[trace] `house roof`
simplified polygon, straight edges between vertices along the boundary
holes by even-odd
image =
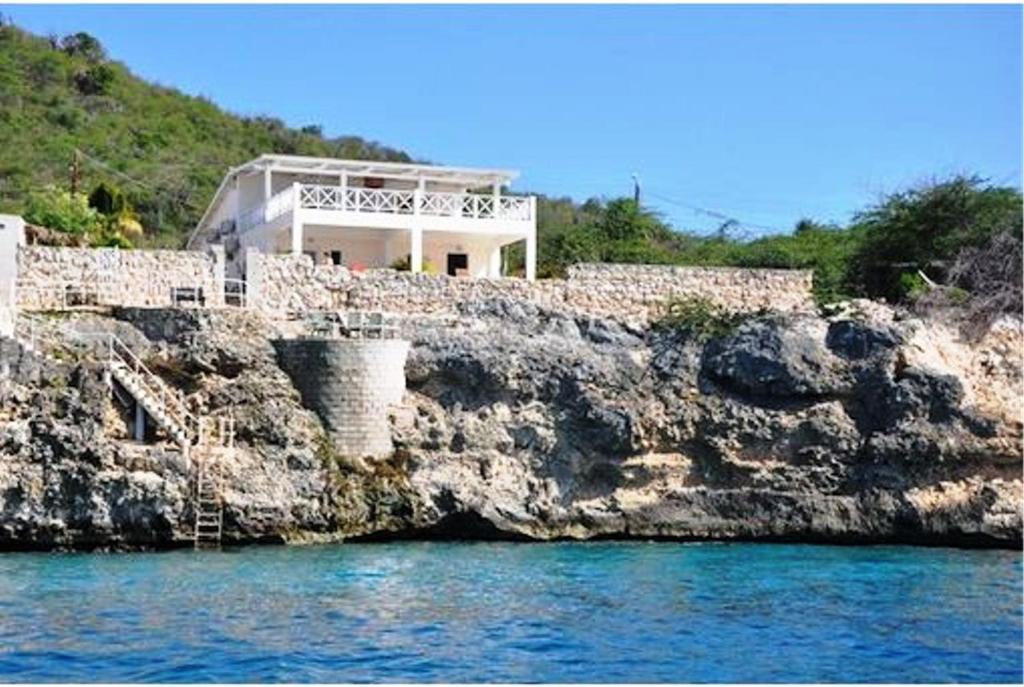
[[[231,182],[238,177],[270,170],[284,173],[305,174],[337,174],[346,173],[350,175],[395,179],[424,180],[459,184],[471,188],[483,188],[498,184],[506,185],[519,176],[517,171],[508,170],[444,166],[413,163],[342,159],[273,154],[264,154],[239,166],[229,169],[210,203],[189,239],[187,246],[191,247],[193,241],[200,233],[209,217],[223,200]]]
[[[423,179],[463,184],[469,187],[485,187],[496,183],[506,184],[518,177],[518,172],[509,170],[444,166],[414,163],[322,158],[288,155],[265,154],[235,169],[245,173],[265,170],[298,173],[339,173],[344,172],[357,176],[369,176],[390,178]]]

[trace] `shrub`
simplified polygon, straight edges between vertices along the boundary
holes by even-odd
[[[915,272],[905,272],[900,275],[899,281],[901,296],[905,299],[912,301],[916,300],[929,291],[929,285],[919,273]]]
[[[739,325],[753,317],[751,313],[730,311],[706,298],[697,296],[671,297],[665,305],[665,313],[655,324],[656,329],[687,332],[698,340],[705,340],[726,335],[734,331]]]
[[[108,93],[116,75],[114,69],[106,64],[94,64],[75,73],[74,82],[77,89],[82,95],[103,95]]]
[[[95,209],[89,206],[88,200],[84,194],[72,194],[51,186],[40,192],[31,194],[24,210],[24,217],[27,222],[74,235],[86,235],[99,232],[103,226],[102,216]]]

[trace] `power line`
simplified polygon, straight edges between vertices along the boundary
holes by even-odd
[[[720,221],[724,224],[730,223],[749,228],[767,232],[778,233],[785,233],[776,227],[768,226],[745,221],[724,212],[695,205],[659,194],[649,190],[649,195],[670,204],[688,209],[697,214],[703,215]]]
[[[126,181],[149,191],[159,196],[168,196],[168,190],[158,188],[148,183],[144,182],[116,169],[107,163],[103,161],[91,156],[76,148],[75,150],[86,160],[112,174]],[[184,199],[176,197],[171,199],[172,201],[188,207],[194,210],[199,211],[203,209]],[[189,166],[185,164],[165,164],[160,166],[166,170]]]
[[[126,174],[114,168],[108,164],[89,155],[76,148],[75,150],[76,154],[80,155],[85,159],[105,170],[129,182],[151,191],[158,192],[158,190],[149,185]]]

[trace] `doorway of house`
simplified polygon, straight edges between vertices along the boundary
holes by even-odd
[[[465,276],[468,272],[468,255],[464,253],[447,253],[447,274],[450,276]]]

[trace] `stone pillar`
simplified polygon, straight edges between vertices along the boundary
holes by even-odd
[[[405,387],[404,367],[410,344],[406,341],[389,339],[291,339],[274,341],[280,363],[300,393],[304,406],[314,411],[322,421],[338,454],[354,457],[386,457],[393,451],[388,414],[389,407],[401,402]]]
[[[256,248],[250,247],[246,249],[245,256],[246,303],[249,308],[260,308],[264,307],[263,291],[264,287],[264,272],[261,252]]]

